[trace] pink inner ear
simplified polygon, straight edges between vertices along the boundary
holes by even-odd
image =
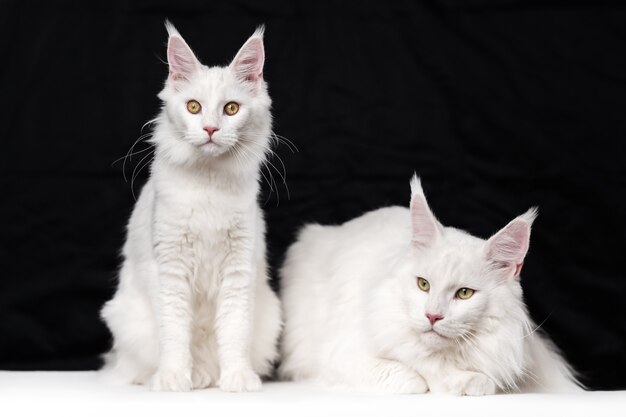
[[[524,258],[528,250],[530,233],[530,225],[525,221],[516,219],[488,240],[486,247],[486,255],[487,259],[506,268],[514,271],[514,276],[519,276],[523,265]]]
[[[437,231],[436,221],[430,210],[424,196],[417,194],[411,197],[410,209],[412,232],[412,244],[415,246],[428,246],[435,239]]]
[[[231,65],[233,70],[239,79],[244,81],[253,82],[263,78],[264,52],[263,43],[260,38],[253,38],[248,40],[238,53]]]
[[[167,52],[170,78],[174,80],[183,80],[188,79],[199,66],[199,62],[185,41],[177,36],[173,36],[169,39]]]

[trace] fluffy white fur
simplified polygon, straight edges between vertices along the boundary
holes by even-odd
[[[558,391],[579,389],[570,369],[549,341],[537,333],[523,302],[519,274],[529,244],[530,228],[537,212],[531,210],[515,219],[487,241],[474,237],[463,231],[441,225],[430,211],[418,179],[414,177],[411,183],[412,195],[410,208],[390,207],[373,211],[339,226],[309,225],[302,230],[297,241],[289,250],[282,271],[282,296],[285,324],[280,372],[283,377],[299,380],[316,380],[332,384],[397,393],[443,392],[459,395],[483,395],[506,391]],[[454,295],[462,287],[476,290],[471,298],[463,300]],[[417,277],[427,279],[431,287],[427,292],[418,288]],[[432,325],[426,314],[444,316]]]
[[[246,42],[228,67],[207,67],[202,65],[173,26],[167,23],[169,76],[159,96],[164,102],[154,130],[155,157],[151,169],[151,177],[143,189],[130,219],[117,292],[102,310],[102,316],[113,333],[115,345],[107,356],[105,368],[124,381],[149,385],[154,390],[183,391],[217,385],[226,391],[255,391],[261,388],[260,376],[270,373],[277,354],[277,340],[281,325],[279,301],[269,286],[265,253],[263,214],[257,202],[259,187],[259,169],[269,148],[271,129],[270,99],[262,73],[264,59],[263,30],[257,30]],[[223,107],[232,100],[240,105],[235,115],[227,115]],[[186,108],[190,100],[198,101],[203,109],[195,115]],[[210,135],[206,127],[215,129]]]

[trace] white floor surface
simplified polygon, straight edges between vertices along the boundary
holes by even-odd
[[[98,372],[22,372],[0,371],[0,416],[107,416],[112,417],[139,416],[189,416],[196,415],[204,417],[229,416],[369,416],[388,417],[411,416],[438,416],[565,417],[575,416],[594,417],[614,416],[626,417],[626,391],[604,392],[587,392],[576,395],[517,394],[480,397],[455,397],[429,394],[419,395],[376,395],[340,392],[298,383],[274,382],[266,383],[262,392],[254,393],[231,394],[212,389],[183,393],[156,393],[139,386],[117,386],[105,381]]]

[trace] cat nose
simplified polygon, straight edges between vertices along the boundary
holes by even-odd
[[[444,316],[442,315],[436,314],[426,313],[426,317],[427,317],[432,327],[438,320],[440,320],[444,318]]]
[[[219,130],[219,128],[211,126],[208,126],[203,128],[208,134],[210,139],[214,132],[215,132]]]

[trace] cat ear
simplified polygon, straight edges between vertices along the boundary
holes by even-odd
[[[439,234],[439,224],[430,209],[427,202],[422,188],[420,180],[415,173],[410,182],[411,188],[410,216],[411,218],[412,236],[411,241],[413,246],[421,248],[430,246],[436,239]]]
[[[249,84],[254,88],[259,81],[263,79],[263,69],[265,57],[264,46],[263,41],[264,27],[260,26],[241,48],[229,66],[238,80],[244,83]]]
[[[510,273],[515,277],[519,277],[529,245],[531,226],[537,215],[537,208],[532,208],[515,219],[489,239],[486,243],[485,248],[485,256],[495,269],[506,271]]]
[[[173,25],[168,21],[166,21],[165,25],[169,35],[167,51],[167,56],[169,68],[169,78],[175,81],[184,80],[188,80],[194,72],[198,71],[201,65],[191,49]]]

